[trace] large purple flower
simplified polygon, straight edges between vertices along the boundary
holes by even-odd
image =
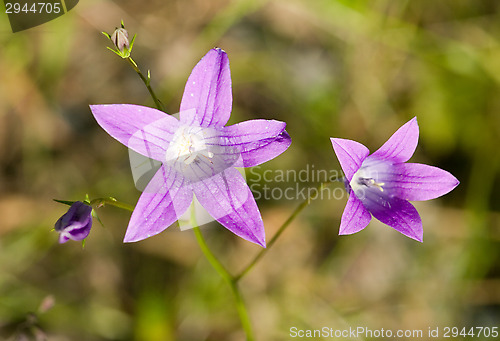
[[[73,203],[67,212],[56,221],[54,229],[59,233],[59,243],[64,243],[71,239],[72,240],[79,241],[86,238],[90,232],[92,225],[92,207],[82,202],[78,201]]]
[[[345,175],[346,186],[350,195],[342,217],[339,234],[343,235],[356,233],[365,228],[371,220],[371,215],[405,235],[422,243],[423,237],[422,221],[416,209],[407,200],[418,201],[433,199],[448,193],[460,183],[452,174],[436,167],[414,163],[406,163],[414,153],[418,142],[419,128],[415,117],[395,132],[387,142],[374,153],[369,156],[369,150],[363,145],[354,141],[337,138],[331,138],[332,145]]]
[[[273,120],[252,120],[226,127],[232,108],[232,93],[229,63],[226,53],[220,49],[211,49],[194,68],[187,82],[181,104],[179,120],[158,110],[142,106],[122,104],[108,105],[94,105],[90,107],[98,123],[113,137],[136,152],[163,163],[142,194],[131,217],[124,241],[129,242],[138,241],[160,233],[179,218],[190,206],[194,194],[203,207],[222,225],[240,237],[265,247],[265,233],[261,216],[251,192],[243,177],[235,167],[249,167],[258,165],[279,155],[289,147],[291,140],[285,129],[286,123]]]

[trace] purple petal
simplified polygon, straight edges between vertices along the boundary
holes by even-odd
[[[411,201],[419,201],[433,199],[441,196],[453,190],[459,183],[458,179],[448,172],[439,168],[428,165],[413,163],[395,165],[398,174],[391,180],[390,185],[396,192],[398,197]]]
[[[191,125],[197,125],[207,127],[221,127],[225,125],[229,119],[232,108],[232,93],[229,61],[226,53],[220,49],[212,49],[202,58],[194,68],[191,73],[186,84],[180,108],[181,114],[180,118],[182,122]],[[190,109],[196,109],[196,115],[188,115],[181,112]]]
[[[412,204],[405,200],[394,197],[384,195],[381,192],[377,193],[377,190],[365,190],[366,197],[360,199],[363,204],[375,218],[388,225],[407,236],[418,241],[422,242],[423,238],[423,231],[421,219],[417,211]]]
[[[77,241],[85,239],[89,234],[91,230],[92,224],[92,219],[89,219],[86,225],[82,227],[81,228],[68,230],[61,234],[66,236],[70,239]]]
[[[416,117],[415,117],[401,127],[376,151],[372,155],[372,157],[383,160],[390,159],[394,162],[402,163],[407,161],[410,159],[414,152],[418,143],[419,129]]]
[[[58,243],[61,244],[65,243],[70,240],[70,238],[63,234],[60,234],[58,239]]]
[[[261,164],[274,158],[284,152],[291,145],[291,138],[285,130],[286,123],[273,120],[251,120],[223,128],[220,138],[221,145],[234,147],[225,149],[229,153],[238,153],[237,161],[233,166],[240,167],[251,167]]]
[[[191,203],[193,198],[193,192],[190,184],[178,173],[166,166],[162,166],[155,175],[142,194],[138,202],[130,220],[124,240],[124,242],[132,242],[139,241],[157,234],[163,231],[178,219],[187,209]]]
[[[216,220],[233,233],[249,241],[265,247],[265,233],[262,219],[258,208],[251,192],[244,179],[236,169],[228,167],[225,171],[205,180],[193,183],[193,188],[197,198],[201,204]]]
[[[65,214],[59,218],[55,225],[54,229],[58,232],[69,230],[80,229],[88,225],[89,221],[93,218],[91,217],[92,207],[80,201],[77,201],[73,203]]]
[[[92,220],[90,220],[88,224],[86,226],[79,229],[67,230],[60,232],[59,238],[58,241],[60,244],[67,242],[69,240],[79,241],[83,240],[88,237],[89,234],[91,229],[92,224]]]
[[[363,205],[361,201],[357,198],[355,194],[351,191],[347,204],[345,208],[341,219],[341,223],[339,231],[339,235],[346,235],[355,233],[360,231],[368,225],[371,220],[371,215],[367,209]]]
[[[368,156],[369,152],[368,148],[361,144],[355,141],[345,139],[337,138],[331,138],[332,145],[339,161],[343,171],[348,181],[350,181],[355,173],[360,167],[365,158]]]
[[[141,154],[159,161],[164,161],[166,150],[173,135],[179,125],[179,121],[173,117],[153,108],[135,105],[125,104],[114,104],[110,105],[91,105],[90,108],[96,120],[100,126],[114,138],[131,149]]]
[[[64,243],[71,239],[77,241],[85,239],[89,235],[92,225],[92,207],[82,202],[78,201],[73,203],[67,212],[61,217],[57,221],[54,229],[60,234],[59,239],[59,243]]]

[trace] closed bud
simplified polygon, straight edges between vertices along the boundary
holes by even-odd
[[[120,52],[124,52],[126,47],[127,49],[130,47],[130,43],[128,39],[128,32],[125,28],[121,27],[115,30],[111,36],[111,40]]]
[[[92,207],[80,201],[78,201],[73,203],[67,212],[59,218],[55,225],[55,231],[59,233],[59,243],[64,243],[71,239],[72,240],[79,241],[85,239],[90,232],[92,225]]]

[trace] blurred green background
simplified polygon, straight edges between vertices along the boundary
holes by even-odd
[[[230,124],[256,118],[285,120],[293,142],[288,151],[255,171],[296,169],[340,169],[329,140],[330,136],[358,140],[374,151],[400,126],[416,115],[420,126],[420,143],[411,161],[431,164],[451,171],[462,183],[444,198],[415,203],[424,223],[424,244],[417,243],[374,220],[363,232],[350,236],[337,236],[345,200],[318,200],[305,210],[241,284],[258,340],[290,340],[290,327],[305,329],[364,327],[375,329],[423,329],[450,326],[500,326],[500,175],[500,3],[496,0],[391,1],[387,0],[213,0],[114,1],[82,0],[70,13],[36,28],[13,34],[5,13],[0,13],[0,339],[20,340],[35,323],[52,340],[215,340],[244,340],[229,289],[202,256],[192,232],[179,232],[175,226],[149,240],[125,245],[122,241],[130,214],[109,206],[98,210],[104,229],[96,221],[84,249],[74,241],[59,246],[53,224],[68,208],[51,199],[82,200],[87,192],[93,198],[110,195],[133,204],[141,194],[134,187],[126,148],[107,135],[92,118],[88,104],[130,103],[154,106],[143,84],[128,64],[106,49],[110,42],[99,32],[112,32],[122,18],[131,34],[138,33],[132,56],[143,70],[151,69],[152,84],[170,113],[177,112],[187,76],[201,57],[214,45],[226,49],[231,63],[234,103]],[[202,229],[211,247],[233,274],[242,269],[260,248],[233,235],[216,223]],[[269,239],[300,201],[258,199]],[[317,186],[312,182],[300,186]]]

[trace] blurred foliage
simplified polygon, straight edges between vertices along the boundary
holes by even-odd
[[[128,64],[106,49],[108,41],[100,32],[114,30],[122,18],[131,34],[138,33],[133,56],[143,70],[151,70],[153,86],[170,113],[177,112],[185,82],[193,66],[214,45],[226,49],[231,62],[234,102],[230,124],[254,118],[285,120],[294,143],[285,154],[247,174],[250,183],[265,170],[296,169],[312,165],[317,169],[339,169],[328,137],[356,139],[375,151],[400,125],[417,115],[421,140],[412,161],[428,163],[451,171],[462,183],[446,197],[416,205],[423,217],[425,242],[421,245],[374,221],[364,231],[349,237],[336,236],[345,200],[317,200],[294,222],[264,259],[241,284],[258,340],[288,340],[290,327],[318,329],[324,326],[339,329],[362,326],[378,329],[423,329],[438,326],[494,326],[500,321],[500,174],[500,3],[496,0],[391,1],[387,0],[232,0],[105,1],[90,0],[80,2],[70,13],[41,26],[12,35],[6,15],[0,13],[0,229],[0,337],[11,341],[48,336],[50,340],[239,340],[243,338],[229,290],[202,257],[191,232],[180,232],[174,227],[153,238],[135,244],[121,244],[130,213],[111,207],[98,210],[105,227],[96,224],[83,250],[78,242],[58,245],[53,225],[67,207],[53,202],[52,198],[74,200],[111,195],[125,202],[135,203],[140,194],[133,186],[126,148],[108,136],[94,121],[87,105],[101,103],[132,103],[154,106],[144,86]],[[215,224],[203,230],[215,252],[235,274],[260,250]],[[258,200],[269,239],[298,202]],[[49,298],[54,300],[51,310],[39,306]]]

